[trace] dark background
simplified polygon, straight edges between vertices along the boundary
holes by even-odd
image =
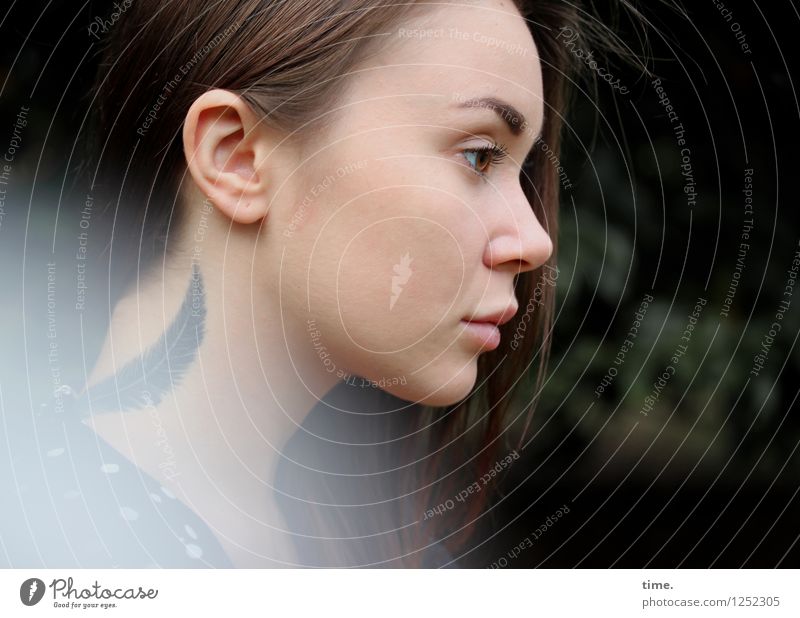
[[[563,161],[573,187],[563,192],[559,246],[558,306],[550,373],[519,459],[511,468],[496,506],[482,517],[483,532],[461,562],[469,566],[548,567],[800,567],[800,475],[798,395],[800,292],[795,292],[758,377],[749,372],[774,319],[800,238],[794,181],[798,173],[798,101],[793,78],[800,18],[792,2],[725,2],[733,17],[728,22],[712,0],[690,3],[688,16],[654,2],[644,10],[653,27],[644,46],[630,24],[620,24],[621,38],[635,51],[646,50],[650,78],[636,67],[613,59],[600,60],[630,91],[623,95],[599,81],[596,91],[584,82],[571,112]],[[93,45],[85,27],[113,3],[25,3],[0,12],[0,151],[7,146],[21,105],[30,108],[0,217],[0,351],[0,401],[5,415],[12,397],[40,391],[50,377],[41,356],[46,349],[46,261],[76,244],[81,188],[73,186],[76,162],[75,137],[87,110],[86,91],[94,73]],[[698,296],[707,300],[686,351],[647,417],[639,411],[676,348]],[[651,83],[657,75],[684,127],[697,199],[688,205],[674,131]],[[728,316],[720,315],[736,269],[745,218],[743,189],[745,168],[753,168],[753,227]],[[620,366],[613,364],[645,293],[653,296],[633,346]],[[60,336],[84,342],[87,360],[93,358],[98,341],[81,335],[81,324],[61,321]],[[612,385],[598,397],[594,391],[611,366],[618,369]],[[64,367],[64,381],[80,382],[85,367]],[[743,53],[731,24],[738,23],[751,53]],[[74,294],[74,281],[61,276],[64,297]],[[82,320],[100,324],[107,317],[85,313]],[[535,539],[530,535],[543,524],[545,531]],[[566,504],[570,512],[552,518]]]

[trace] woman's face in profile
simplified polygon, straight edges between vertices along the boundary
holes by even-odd
[[[292,205],[268,221],[264,234],[280,295],[282,319],[307,336],[325,370],[343,377],[354,374],[376,381],[381,388],[399,397],[431,405],[449,405],[468,395],[476,381],[478,355],[496,346],[491,326],[468,326],[464,320],[510,319],[517,307],[514,291],[515,274],[539,267],[551,255],[552,243],[522,192],[519,169],[533,145],[543,119],[542,81],[538,53],[525,21],[509,3],[493,1],[474,6],[447,5],[387,33],[380,54],[359,65],[349,77],[343,105],[321,120],[325,127],[303,155],[304,164],[289,178]],[[507,154],[490,148],[504,146]]]

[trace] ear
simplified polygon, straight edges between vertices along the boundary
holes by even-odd
[[[200,191],[207,196],[221,212],[237,223],[249,224],[260,220],[267,215],[272,184],[269,171],[263,163],[274,145],[268,142],[267,129],[241,97],[227,90],[215,89],[202,94],[194,101],[187,113],[183,128],[183,142],[188,170]]]

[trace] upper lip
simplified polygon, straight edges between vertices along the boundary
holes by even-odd
[[[484,315],[467,318],[467,321],[472,322],[486,322],[493,323],[498,326],[506,323],[511,320],[518,310],[518,304],[514,304],[503,310],[497,311]]]

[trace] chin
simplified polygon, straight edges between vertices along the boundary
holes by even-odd
[[[461,366],[447,369],[428,367],[426,371],[418,373],[404,385],[394,385],[384,388],[385,391],[404,400],[428,406],[442,407],[456,404],[468,396],[474,388],[477,376],[477,363],[473,361]]]

